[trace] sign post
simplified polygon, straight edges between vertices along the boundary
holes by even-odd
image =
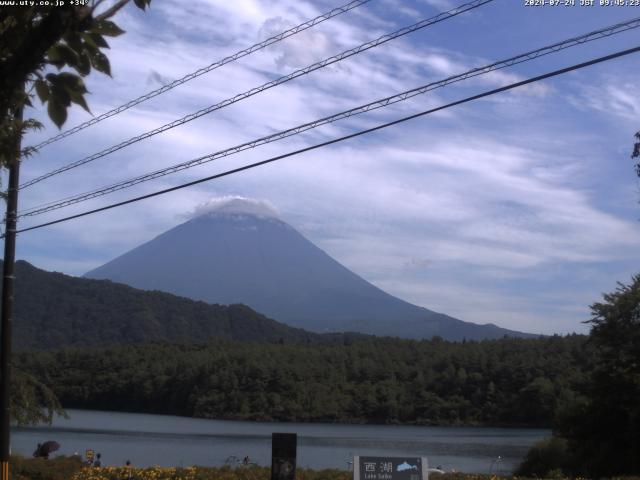
[[[426,457],[383,457],[361,456],[355,456],[353,464],[353,480],[428,480],[428,462]]]
[[[297,452],[297,434],[293,433],[272,433],[272,453],[271,480],[295,480],[295,476]]]

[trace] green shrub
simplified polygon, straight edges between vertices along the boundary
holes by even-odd
[[[551,437],[535,444],[528,452],[523,461],[515,472],[515,476],[521,476],[543,478],[556,478],[563,475],[561,473],[569,471],[572,463],[568,449],[566,440],[558,437]]]
[[[9,467],[10,476],[11,480],[68,480],[77,472],[82,468],[82,460],[78,457],[70,457],[60,456],[53,459],[47,460],[40,458],[26,458],[19,456],[11,456]]]

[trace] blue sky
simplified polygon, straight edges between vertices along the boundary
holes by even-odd
[[[640,256],[639,191],[630,156],[634,132],[640,129],[639,54],[454,108],[386,130],[213,182],[86,218],[19,235],[17,256],[45,269],[80,275],[183,221],[202,204],[219,197],[240,196],[264,201],[276,207],[281,217],[346,266],[388,292],[419,305],[469,321],[540,333],[586,332],[590,304],[638,271]],[[638,7],[529,7],[519,0],[496,0],[476,10],[409,35],[239,103],[22,191],[21,209],[91,189],[225,148],[283,129],[640,15]],[[87,80],[91,110],[97,114],[339,5],[335,2],[294,0],[154,1],[147,14],[128,7],[117,21],[128,33],[110,42],[113,79],[95,73]],[[463,3],[446,0],[373,0],[366,5],[195,80],[153,100],[45,148],[23,164],[23,181],[319,60]],[[166,177],[113,195],[21,222],[24,227],[188,181],[312,144],[518,80],[640,44],[640,31],[635,30],[419,96],[404,103]],[[51,136],[56,130],[39,112],[31,112],[46,124],[46,130],[30,137],[26,144]],[[89,114],[74,108],[66,128],[90,118]]]

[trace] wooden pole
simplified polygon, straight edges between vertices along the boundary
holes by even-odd
[[[0,409],[2,417],[0,425],[0,461],[1,467],[0,480],[9,480],[10,432],[10,399],[12,323],[14,296],[14,274],[19,178],[21,140],[18,139],[14,159],[8,167],[9,171],[9,180],[6,200],[7,204],[5,222],[4,255],[1,316],[0,323],[0,384],[1,388],[0,403]],[[16,113],[16,120],[22,121],[22,108]],[[19,127],[16,134],[20,135]]]

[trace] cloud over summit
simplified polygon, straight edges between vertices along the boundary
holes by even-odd
[[[221,214],[234,215],[248,215],[260,218],[271,218],[280,219],[280,216],[276,208],[268,201],[238,196],[224,196],[213,198],[195,208],[190,217],[195,218],[206,215],[217,215]]]

